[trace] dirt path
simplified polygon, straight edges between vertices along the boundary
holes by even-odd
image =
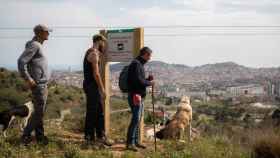
[[[80,145],[80,151],[83,153],[88,153],[93,152],[93,149],[83,149],[82,146],[84,143],[83,134],[81,133],[77,133],[66,130],[62,128],[51,128],[53,129],[49,129],[49,131],[52,130],[51,135],[50,137],[54,137],[51,139],[59,140],[57,141],[63,142],[67,144],[69,143],[78,145],[79,147]],[[105,150],[107,150],[113,153],[113,157],[117,157],[116,158],[120,157],[129,151],[126,150],[126,146],[124,142],[115,142],[111,148]],[[145,152],[154,150],[154,146],[152,142],[146,141],[144,143],[147,147],[147,149],[143,150],[139,150],[138,152],[134,152],[136,153],[130,152],[136,157],[143,157]]]

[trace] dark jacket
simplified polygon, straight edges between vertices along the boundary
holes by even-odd
[[[151,86],[150,81],[149,81],[145,78],[145,74],[144,65],[146,62],[142,57],[139,56],[133,60],[130,64],[128,70],[128,85],[129,93],[135,93],[139,94],[144,98],[146,95],[146,87]]]

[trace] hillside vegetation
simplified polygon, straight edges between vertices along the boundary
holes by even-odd
[[[223,103],[216,102],[204,103],[194,103],[193,107],[194,111],[194,116],[193,127],[197,129],[200,133],[191,143],[186,143],[170,140],[158,141],[158,149],[155,153],[152,140],[145,139],[145,143],[148,145],[148,149],[139,151],[137,153],[126,151],[125,146],[126,133],[130,117],[130,113],[126,111],[111,114],[111,126],[110,137],[115,140],[116,144],[110,149],[95,150],[85,148],[83,140],[83,130],[85,110],[85,103],[83,91],[79,88],[62,86],[55,83],[50,83],[49,90],[48,106],[45,119],[46,134],[50,139],[50,144],[43,146],[34,143],[26,147],[20,144],[20,140],[21,132],[18,127],[17,122],[13,123],[12,128],[8,130],[8,138],[0,137],[0,158],[97,158],[111,158],[115,157],[126,158],[225,158],[280,158],[280,134],[279,127],[274,126],[269,119],[257,124],[252,121],[245,122],[237,119],[244,111],[248,113],[254,112],[263,113],[267,111],[246,108],[246,106],[233,108]],[[23,80],[19,77],[18,73],[1,68],[0,71],[0,106],[1,110],[20,105],[30,100],[30,93]],[[127,108],[126,100],[119,98],[111,98],[111,109],[116,110]],[[71,109],[71,114],[66,116],[61,124],[52,123],[59,117],[59,111],[63,109]],[[151,127],[151,119],[145,119],[148,128]],[[150,106],[147,101],[147,106]]]

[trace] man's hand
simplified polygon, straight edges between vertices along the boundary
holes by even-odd
[[[155,85],[155,81],[153,80],[151,81],[150,82],[151,86],[154,86]]]
[[[148,78],[149,81],[155,80],[154,79],[153,75],[149,75]]]
[[[33,80],[27,80],[27,83],[30,89],[34,88],[36,86],[36,82]]]
[[[102,99],[106,99],[106,94],[105,89],[101,89],[101,97]]]

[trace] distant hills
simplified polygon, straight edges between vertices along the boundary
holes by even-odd
[[[158,61],[153,61],[148,63],[146,67],[147,71],[152,71],[155,77],[163,81],[169,82],[173,81],[180,82],[187,82],[210,81],[230,81],[243,79],[246,80],[253,80],[272,79],[276,79],[280,77],[280,67],[276,68],[252,68],[240,65],[233,62],[227,62],[211,64],[207,64],[193,67],[185,65],[177,64],[169,64],[164,62]],[[114,64],[110,66],[111,72],[114,75],[118,75],[125,63],[117,63],[119,64]]]
[[[264,68],[254,68],[248,67],[232,62],[226,62],[211,64],[207,64],[199,66],[189,66],[181,64],[170,64],[160,61],[150,61],[146,66],[147,71],[152,72],[157,79],[165,83],[176,82],[180,83],[197,82],[204,81],[202,82],[223,81],[233,81],[237,80],[262,81],[265,79],[275,79],[280,81],[280,67]],[[110,64],[110,68],[113,79],[116,80],[119,74],[125,63]],[[68,71],[81,73],[82,66],[72,66],[70,67],[64,66],[65,69],[55,68],[64,71]]]

